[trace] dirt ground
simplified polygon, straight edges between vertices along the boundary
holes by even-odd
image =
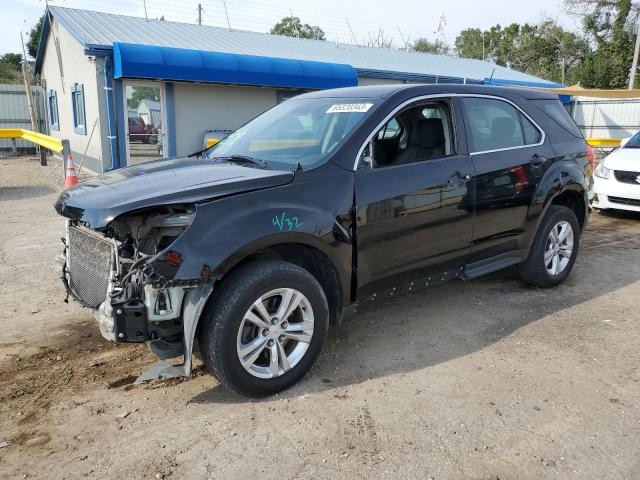
[[[155,359],[143,346],[113,344],[103,341],[91,314],[74,303],[64,303],[64,294],[52,266],[64,225],[51,207],[61,187],[59,162],[42,168],[35,159],[0,158],[0,302],[4,313],[0,318],[0,478],[113,479],[253,478],[588,479],[640,479],[640,215],[593,214],[573,273],[560,288],[543,291],[523,285],[511,269],[471,282],[456,281],[431,290],[378,305],[377,309],[355,315],[343,328],[332,331],[318,365],[299,384],[278,396],[253,401],[228,392],[200,368],[190,380],[157,382],[139,387],[131,384]]]

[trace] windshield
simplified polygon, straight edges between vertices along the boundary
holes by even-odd
[[[629,139],[628,142],[621,148],[640,148],[640,132],[638,132]]]
[[[347,136],[372,110],[378,99],[340,98],[295,98],[286,101],[260,115],[233,133],[203,154],[210,158],[248,157],[261,161],[270,169],[286,169],[307,168],[325,161],[342,143]]]

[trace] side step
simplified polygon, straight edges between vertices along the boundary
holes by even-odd
[[[526,260],[528,253],[526,250],[518,250],[499,255],[468,264],[458,276],[463,280],[468,280],[521,263]]]

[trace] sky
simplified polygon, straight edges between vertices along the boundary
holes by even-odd
[[[203,10],[201,17],[203,24],[227,27],[227,15],[231,28],[267,32],[279,19],[292,13],[306,23],[320,26],[326,32],[327,40],[361,44],[380,30],[399,47],[423,36],[431,40],[443,37],[451,45],[461,30],[474,27],[486,29],[495,24],[534,23],[545,17],[551,17],[570,30],[580,30],[576,20],[566,15],[561,0],[542,0],[524,2],[515,0],[385,0],[257,0],[49,0],[49,4],[76,8],[145,17],[145,7],[149,18],[164,16],[166,20],[195,23],[197,19],[197,5],[201,2]],[[46,0],[0,0],[0,54],[21,51],[20,31],[27,33],[44,11]],[[441,34],[435,33],[441,14],[447,22]]]

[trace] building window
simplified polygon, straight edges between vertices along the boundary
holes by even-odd
[[[58,107],[57,94],[55,90],[50,90],[47,94],[49,117],[51,129],[56,130],[60,130],[59,123],[59,118]]]
[[[72,86],[71,91],[72,107],[73,111],[74,127],[75,133],[86,135],[86,124],[85,105],[84,88],[82,84],[77,84],[77,83]]]

